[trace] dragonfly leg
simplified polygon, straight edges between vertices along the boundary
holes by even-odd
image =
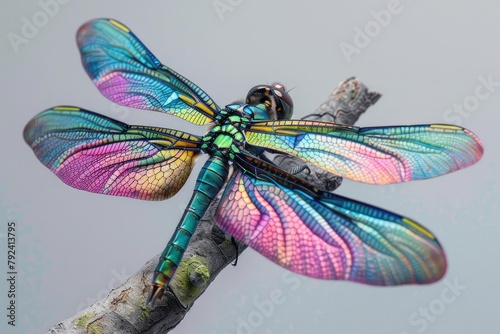
[[[239,249],[238,244],[235,238],[233,237],[231,237],[231,240],[232,242],[236,248],[236,256],[234,262],[233,261],[232,266],[236,266],[238,261],[239,253]]]
[[[227,179],[228,175],[228,167],[227,160],[223,155],[215,154],[208,159],[198,176],[195,188],[193,194],[189,203],[185,210],[180,222],[161,256],[158,264],[155,270],[151,287],[145,304],[154,306],[155,301],[162,298],[165,288],[174,274],[182,259],[191,237],[194,233],[199,222]]]

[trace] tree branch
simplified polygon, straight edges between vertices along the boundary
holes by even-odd
[[[201,221],[187,249],[182,262],[169,285],[161,301],[152,309],[145,305],[151,278],[160,255],[159,254],[150,260],[135,274],[118,287],[110,291],[108,296],[77,314],[61,322],[50,329],[48,333],[66,333],[71,334],[94,333],[166,333],[178,325],[195,302],[220,272],[248,247],[218,229],[213,217],[218,203],[214,202]],[[379,93],[371,92],[356,78],[349,78],[338,86],[316,112],[303,119],[331,122],[348,125],[353,125],[364,111],[381,97]],[[342,178],[316,167],[305,164],[302,160],[283,154],[275,154],[272,160],[282,168],[323,190],[332,191],[341,185]]]

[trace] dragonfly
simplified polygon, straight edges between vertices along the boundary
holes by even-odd
[[[206,134],[200,136],[173,129],[150,126],[132,125],[74,106],[58,106],[45,110],[33,118],[24,128],[24,138],[40,161],[65,183],[75,188],[95,193],[146,200],[163,200],[174,196],[187,181],[196,159],[204,154],[208,157],[197,178],[192,196],[175,231],[162,254],[154,273],[146,303],[152,307],[163,295],[180,262],[199,221],[220,192],[221,196],[214,218],[221,229],[281,266],[296,273],[320,279],[350,281],[379,286],[432,283],[440,279],[446,271],[447,262],[444,249],[431,231],[410,218],[361,202],[319,189],[275,164],[267,156],[273,153],[287,154],[332,174],[368,184],[388,184],[431,178],[461,169],[478,162],[484,152],[480,139],[467,129],[452,125],[434,124],[370,127],[362,128],[318,121],[292,120],[293,101],[282,84],[258,85],[249,90],[245,103],[233,103],[221,108],[201,88],[158,60],[127,26],[113,19],[95,19],[81,26],[76,36],[84,68],[99,91],[110,100],[123,106],[166,113],[200,126],[209,125]]]

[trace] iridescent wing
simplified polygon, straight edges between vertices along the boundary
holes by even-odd
[[[316,278],[346,280],[375,285],[422,284],[433,282],[441,278],[446,270],[446,258],[440,244],[432,233],[411,219],[347,198],[316,190],[307,184],[254,157],[239,155],[235,161],[236,170],[229,181],[216,213],[218,224],[227,232],[278,264],[294,272]]]
[[[277,122],[254,122],[245,130],[248,144],[294,155],[332,173],[357,181],[373,184],[385,184],[430,178],[452,172],[474,164],[481,158],[483,151],[482,143],[472,132],[458,126],[434,124],[428,125],[398,126],[361,128],[313,121],[281,121]]]
[[[168,67],[162,64],[130,30],[120,22],[110,19],[98,19],[86,23],[78,30],[77,41],[81,54],[83,66],[94,83],[103,95],[112,101],[125,106],[163,112],[177,116],[197,125],[202,125],[212,122],[220,109],[206,93],[193,83]]]
[[[139,126],[131,126],[98,114],[75,107],[62,106],[49,109],[34,117],[27,125],[24,131],[24,139],[31,147],[40,161],[60,178],[65,183],[75,188],[91,192],[149,200],[162,200],[173,196],[185,183],[191,171],[195,159],[199,154],[199,138],[176,130]]]

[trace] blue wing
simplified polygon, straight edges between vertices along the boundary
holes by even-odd
[[[83,65],[88,74],[102,94],[111,100],[119,104],[135,108],[165,112],[182,118],[197,125],[202,125],[212,122],[220,109],[206,93],[193,83],[159,61],[133,33],[130,29],[118,21],[111,19],[99,19],[88,22],[79,28],[77,35],[77,42],[80,49]]]

